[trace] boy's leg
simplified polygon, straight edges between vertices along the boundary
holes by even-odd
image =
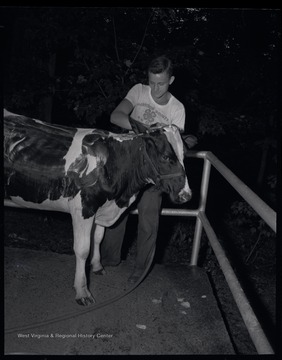
[[[135,270],[129,279],[129,282],[136,282],[142,273],[145,269],[150,259],[150,255],[155,251],[156,241],[158,232],[159,222],[159,218],[161,210],[162,196],[162,192],[158,191],[153,187],[147,190],[143,193],[141,198],[137,205],[138,211],[138,224],[137,247],[137,252]]]
[[[127,214],[123,214],[121,218],[111,227],[105,229],[105,235],[102,241],[101,246],[101,261],[103,266],[115,266],[119,264],[121,260],[121,250],[123,242],[128,216],[128,212]]]

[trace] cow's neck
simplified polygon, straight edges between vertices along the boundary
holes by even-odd
[[[140,191],[148,182],[144,175],[143,166],[144,168],[142,151],[143,149],[143,142],[142,137],[138,137],[120,142],[111,142],[109,158],[105,167],[107,171],[109,187],[113,190],[111,196],[116,199],[116,202],[120,205],[126,204],[129,199]]]

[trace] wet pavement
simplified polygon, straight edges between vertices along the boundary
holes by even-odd
[[[197,267],[155,265],[147,277],[134,291],[117,301],[101,308],[81,307],[75,303],[75,294],[72,287],[75,268],[75,255],[64,255],[48,252],[11,248],[5,248],[5,327],[8,331],[5,335],[4,343],[6,354],[80,355],[164,355],[183,354],[187,355],[198,354],[234,354],[234,350],[222,318],[208,278],[204,270]],[[107,274],[101,277],[90,273],[90,288],[97,304],[123,293],[127,286],[127,279],[133,270],[133,260],[129,258],[118,266],[106,268]],[[55,319],[65,315],[67,319],[56,322]],[[37,327],[29,328],[22,328],[35,323]],[[82,314],[85,308],[89,312]]]

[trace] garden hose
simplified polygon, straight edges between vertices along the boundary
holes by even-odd
[[[14,327],[5,329],[5,335],[11,334],[17,332],[21,332],[27,330],[44,326],[71,319],[102,308],[115,302],[121,299],[126,296],[139,286],[139,285],[144,279],[148,273],[152,264],[155,252],[155,244],[153,244],[147,258],[147,265],[144,271],[136,283],[135,283],[122,293],[114,297],[97,304],[95,304],[88,308],[88,307],[76,312],[63,315],[45,321],[33,323],[31,324],[19,327]]]

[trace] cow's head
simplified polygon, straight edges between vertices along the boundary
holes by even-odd
[[[149,178],[162,190],[170,195],[171,200],[175,203],[183,203],[191,199],[192,193],[190,188],[188,182],[184,166],[184,147],[182,139],[178,129],[176,126],[167,126],[160,129],[150,129],[144,137],[146,144],[146,149],[144,159],[147,166],[146,167],[149,172]]]

